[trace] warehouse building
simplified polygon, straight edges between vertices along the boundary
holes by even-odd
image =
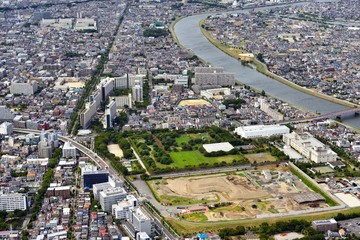
[[[288,127],[280,125],[257,125],[253,126],[244,126],[236,128],[234,132],[242,137],[247,139],[256,138],[266,137],[266,138],[274,136],[280,136],[284,134],[287,134],[291,131]]]

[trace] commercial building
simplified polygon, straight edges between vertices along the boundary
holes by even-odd
[[[121,219],[121,220],[125,219],[129,219],[133,209],[138,206],[138,201],[135,197],[134,195],[128,195],[127,194],[126,199],[123,200],[118,202],[117,204],[113,204],[112,207],[112,213],[115,217],[117,219]]]
[[[147,215],[143,212],[141,208],[136,208],[135,211],[134,209],[130,218],[130,224],[131,222],[136,231],[140,232],[144,232],[151,236],[154,232],[154,223],[152,219]]]
[[[315,230],[325,232],[330,230],[330,231],[338,228],[338,225],[336,220],[334,219],[330,219],[328,220],[322,220],[314,221],[312,222],[312,226]]]
[[[127,194],[127,193],[124,188],[118,187],[114,188],[112,188],[106,189],[100,192],[99,197],[100,204],[102,208],[102,210],[110,212],[111,210],[112,212],[112,205],[117,203],[117,202],[126,198]]]
[[[280,125],[256,125],[254,126],[244,126],[236,128],[234,132],[242,137],[247,139],[265,137],[280,136],[284,134],[287,134],[291,131],[288,127]]]
[[[74,146],[69,142],[65,142],[63,147],[62,150],[62,156],[65,158],[76,158],[76,147]]]
[[[24,194],[16,193],[12,193],[10,194],[0,194],[0,210],[10,212],[16,210],[26,210],[27,208],[27,199],[25,195]]]
[[[309,133],[305,132],[303,133],[291,132],[293,133],[283,134],[283,140],[286,145],[290,146],[297,151],[303,156],[308,159],[316,163],[320,163],[333,162],[337,160],[337,154],[329,148],[331,147],[324,144],[315,138]]]
[[[38,87],[38,85],[36,81],[26,82],[21,82],[13,81],[10,86],[10,93],[13,94],[17,94],[32,95],[37,91]]]
[[[85,171],[83,174],[84,187],[92,188],[94,184],[108,182],[109,172],[106,170],[96,170],[94,171]]]

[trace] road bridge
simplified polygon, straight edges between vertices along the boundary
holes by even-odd
[[[348,109],[330,113],[321,115],[321,116],[312,117],[310,118],[296,119],[285,121],[277,122],[281,124],[294,123],[300,123],[314,121],[319,121],[329,119],[334,119],[332,120],[339,119],[356,117],[360,115],[360,108],[351,108],[353,109]]]

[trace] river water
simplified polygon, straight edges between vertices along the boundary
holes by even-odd
[[[310,95],[290,87],[284,84],[266,76],[249,67],[243,66],[241,62],[231,57],[220,50],[207,40],[200,30],[199,22],[211,14],[201,14],[199,15],[195,15],[184,18],[177,22],[174,28],[175,33],[180,43],[186,48],[190,50],[196,55],[215,67],[223,67],[226,72],[234,73],[237,80],[254,88],[259,90],[263,90],[268,94],[303,109],[324,114],[346,109],[347,107]],[[344,120],[345,123],[360,129],[360,117]],[[230,12],[233,13],[245,12],[250,10],[238,10]]]

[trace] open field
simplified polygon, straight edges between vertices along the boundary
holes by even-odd
[[[177,105],[180,106],[200,106],[205,105],[209,106],[212,104],[210,103],[209,102],[202,99],[190,99],[188,100],[183,100]]]
[[[120,148],[118,144],[109,144],[107,147],[109,152],[120,158],[122,158],[124,156],[123,153],[122,149]]]
[[[261,153],[249,154],[243,155],[251,162],[249,163],[254,163],[271,162],[275,162],[277,159],[268,152],[264,152],[266,153]]]
[[[321,174],[326,173],[331,173],[335,171],[330,167],[328,166],[321,166],[319,167],[314,167],[313,169],[321,173]]]
[[[187,143],[192,139],[200,139],[211,140],[211,137],[206,133],[199,133],[195,134],[184,134],[179,137],[175,139],[177,143],[177,144],[181,145],[183,143]]]
[[[223,162],[230,163],[235,159],[238,160],[242,160],[243,158],[239,155],[228,155],[216,157],[207,157],[205,156],[197,150],[192,150],[194,151],[190,151],[172,152],[171,151],[170,156],[174,162],[173,166],[181,168],[183,168],[187,165],[196,165],[204,164],[209,163],[207,164],[219,163]]]

